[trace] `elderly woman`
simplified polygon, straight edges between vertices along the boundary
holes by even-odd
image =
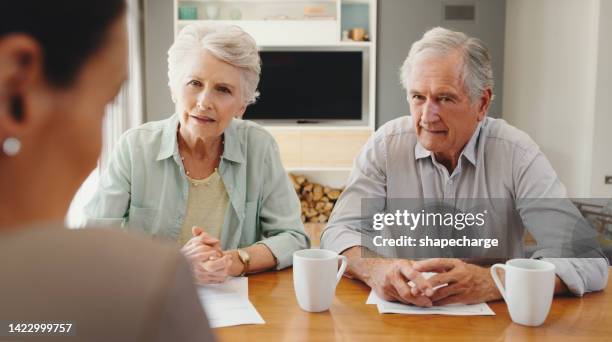
[[[309,247],[309,241],[301,223],[299,201],[281,163],[277,145],[270,134],[255,123],[240,120],[247,106],[256,100],[260,69],[260,60],[255,42],[249,35],[236,26],[209,26],[197,24],[183,28],[168,52],[169,84],[176,113],[167,120],[148,123],[128,131],[122,136],[94,197],[85,209],[88,225],[121,222],[126,227],[143,230],[151,235],[168,238],[179,242],[185,255],[191,260],[196,280],[200,283],[222,282],[229,276],[237,276],[273,268],[280,269],[291,265],[293,251]]]

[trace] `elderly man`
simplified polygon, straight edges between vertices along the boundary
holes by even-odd
[[[513,205],[508,211],[516,212],[519,223],[504,227],[507,237],[522,245],[523,225],[539,241],[575,234],[565,234],[574,227],[544,231],[525,222],[535,214],[548,213],[546,217],[569,218],[580,216],[574,207],[560,208],[541,206],[536,209],[519,204],[520,199],[567,199],[566,191],[549,163],[536,144],[524,133],[499,119],[488,118],[486,114],[492,99],[493,77],[488,50],[480,40],[442,28],[434,28],[413,44],[401,70],[402,83],[406,90],[412,116],[398,118],[383,125],[362,149],[356,160],[346,189],[339,200],[322,237],[322,248],[333,250],[348,257],[347,276],[362,280],[384,298],[422,306],[440,305],[459,302],[467,304],[502,299],[487,268],[455,258],[428,258],[417,261],[404,258],[383,258],[365,246],[361,224],[370,218],[362,209],[364,199],[380,199],[388,211],[388,203],[394,199],[503,198]],[[544,258],[556,265],[555,293],[570,291],[577,295],[603,289],[607,283],[608,261],[595,247],[595,258],[554,258],[545,251],[536,251],[533,257]],[[521,247],[506,257],[522,256]],[[432,278],[424,279],[423,272],[437,272]],[[410,288],[409,280],[417,286]]]

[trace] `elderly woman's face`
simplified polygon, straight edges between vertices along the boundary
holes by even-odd
[[[211,138],[221,136],[231,121],[233,117],[242,115],[246,109],[241,92],[241,70],[225,62],[218,59],[206,50],[202,50],[198,55],[194,56],[187,66],[187,70],[178,90],[177,99],[177,112],[179,116],[181,127],[181,132],[188,133],[191,137],[204,138]]]

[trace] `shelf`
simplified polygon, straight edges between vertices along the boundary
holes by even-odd
[[[224,24],[239,23],[258,23],[260,24],[267,23],[265,24],[278,22],[282,23],[309,22],[315,23],[326,22],[338,22],[334,19],[305,19],[301,20],[291,19],[274,20],[276,19],[250,20],[219,20],[199,19],[196,20],[177,20],[177,24],[185,25],[193,23],[204,22],[208,22]]]
[[[310,23],[314,24],[327,23],[332,23],[337,24],[337,20],[326,19],[316,20],[215,20],[199,19],[197,20],[177,20],[177,23],[181,26],[183,26],[194,23],[215,23],[229,25],[233,24],[238,26],[247,25],[270,25],[279,24],[283,26],[287,24],[292,25],[297,25],[303,23]]]
[[[287,172],[298,173],[303,172],[301,173],[322,172],[350,172],[352,168],[353,167],[289,167],[285,169]]]
[[[246,3],[250,4],[255,3],[277,3],[281,2],[290,3],[306,3],[310,4],[325,3],[336,3],[337,0],[283,0],[281,1],[277,0],[179,0],[178,3],[197,3],[195,2],[204,3]],[[367,0],[342,0],[343,2],[352,3],[361,3],[369,1]]]
[[[303,43],[301,42],[288,42],[280,44],[278,43],[258,44],[259,47],[263,49],[270,47],[283,47],[298,48],[302,47],[307,48],[314,48],[318,47],[329,48],[339,48],[340,51],[343,48],[369,48],[373,45],[369,42],[355,42],[353,43],[349,42],[345,42],[337,41],[335,42],[320,43],[318,42]]]
[[[273,20],[277,19],[300,20],[316,20],[317,16],[335,20],[339,20],[339,14],[340,6],[338,2],[329,0],[317,1],[254,0],[250,1],[178,1],[177,6],[176,19],[188,19],[237,20]]]
[[[347,46],[352,47],[350,46],[359,47],[370,47],[374,44],[370,41],[341,41],[335,45],[342,46]]]
[[[289,46],[330,45],[339,43],[338,26],[338,21],[334,20],[215,20],[210,22],[239,26],[251,35],[259,46]],[[179,30],[186,25],[197,22],[206,22],[197,20],[179,20],[177,29]]]
[[[263,127],[270,131],[318,131],[316,130],[326,131],[330,130],[334,131],[338,130],[347,131],[362,131],[367,130],[372,132],[374,131],[372,127],[363,125],[355,126],[323,125],[325,124],[317,125],[318,124],[310,125],[301,125],[297,124],[293,125],[270,125],[262,124]]]
[[[288,46],[293,47],[312,46],[354,47],[367,48],[374,47],[376,0],[213,0],[209,1],[197,0],[190,1],[178,0],[175,3],[175,35],[183,27],[188,24],[203,21],[240,26],[254,37],[258,45],[264,47]],[[370,37],[370,41],[342,41],[342,31],[349,31],[353,28],[364,28],[366,33]],[[325,17],[321,19],[307,17],[306,9],[309,8],[317,8],[322,12],[314,13]],[[180,19],[183,8],[192,9],[186,14],[195,19],[186,20]]]

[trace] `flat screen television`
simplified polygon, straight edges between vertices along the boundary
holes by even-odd
[[[260,96],[256,103],[247,107],[244,118],[259,121],[291,121],[301,123],[314,123],[322,121],[365,121],[368,109],[367,76],[367,56],[364,50],[357,49],[348,51],[260,51],[262,70],[259,86]]]

